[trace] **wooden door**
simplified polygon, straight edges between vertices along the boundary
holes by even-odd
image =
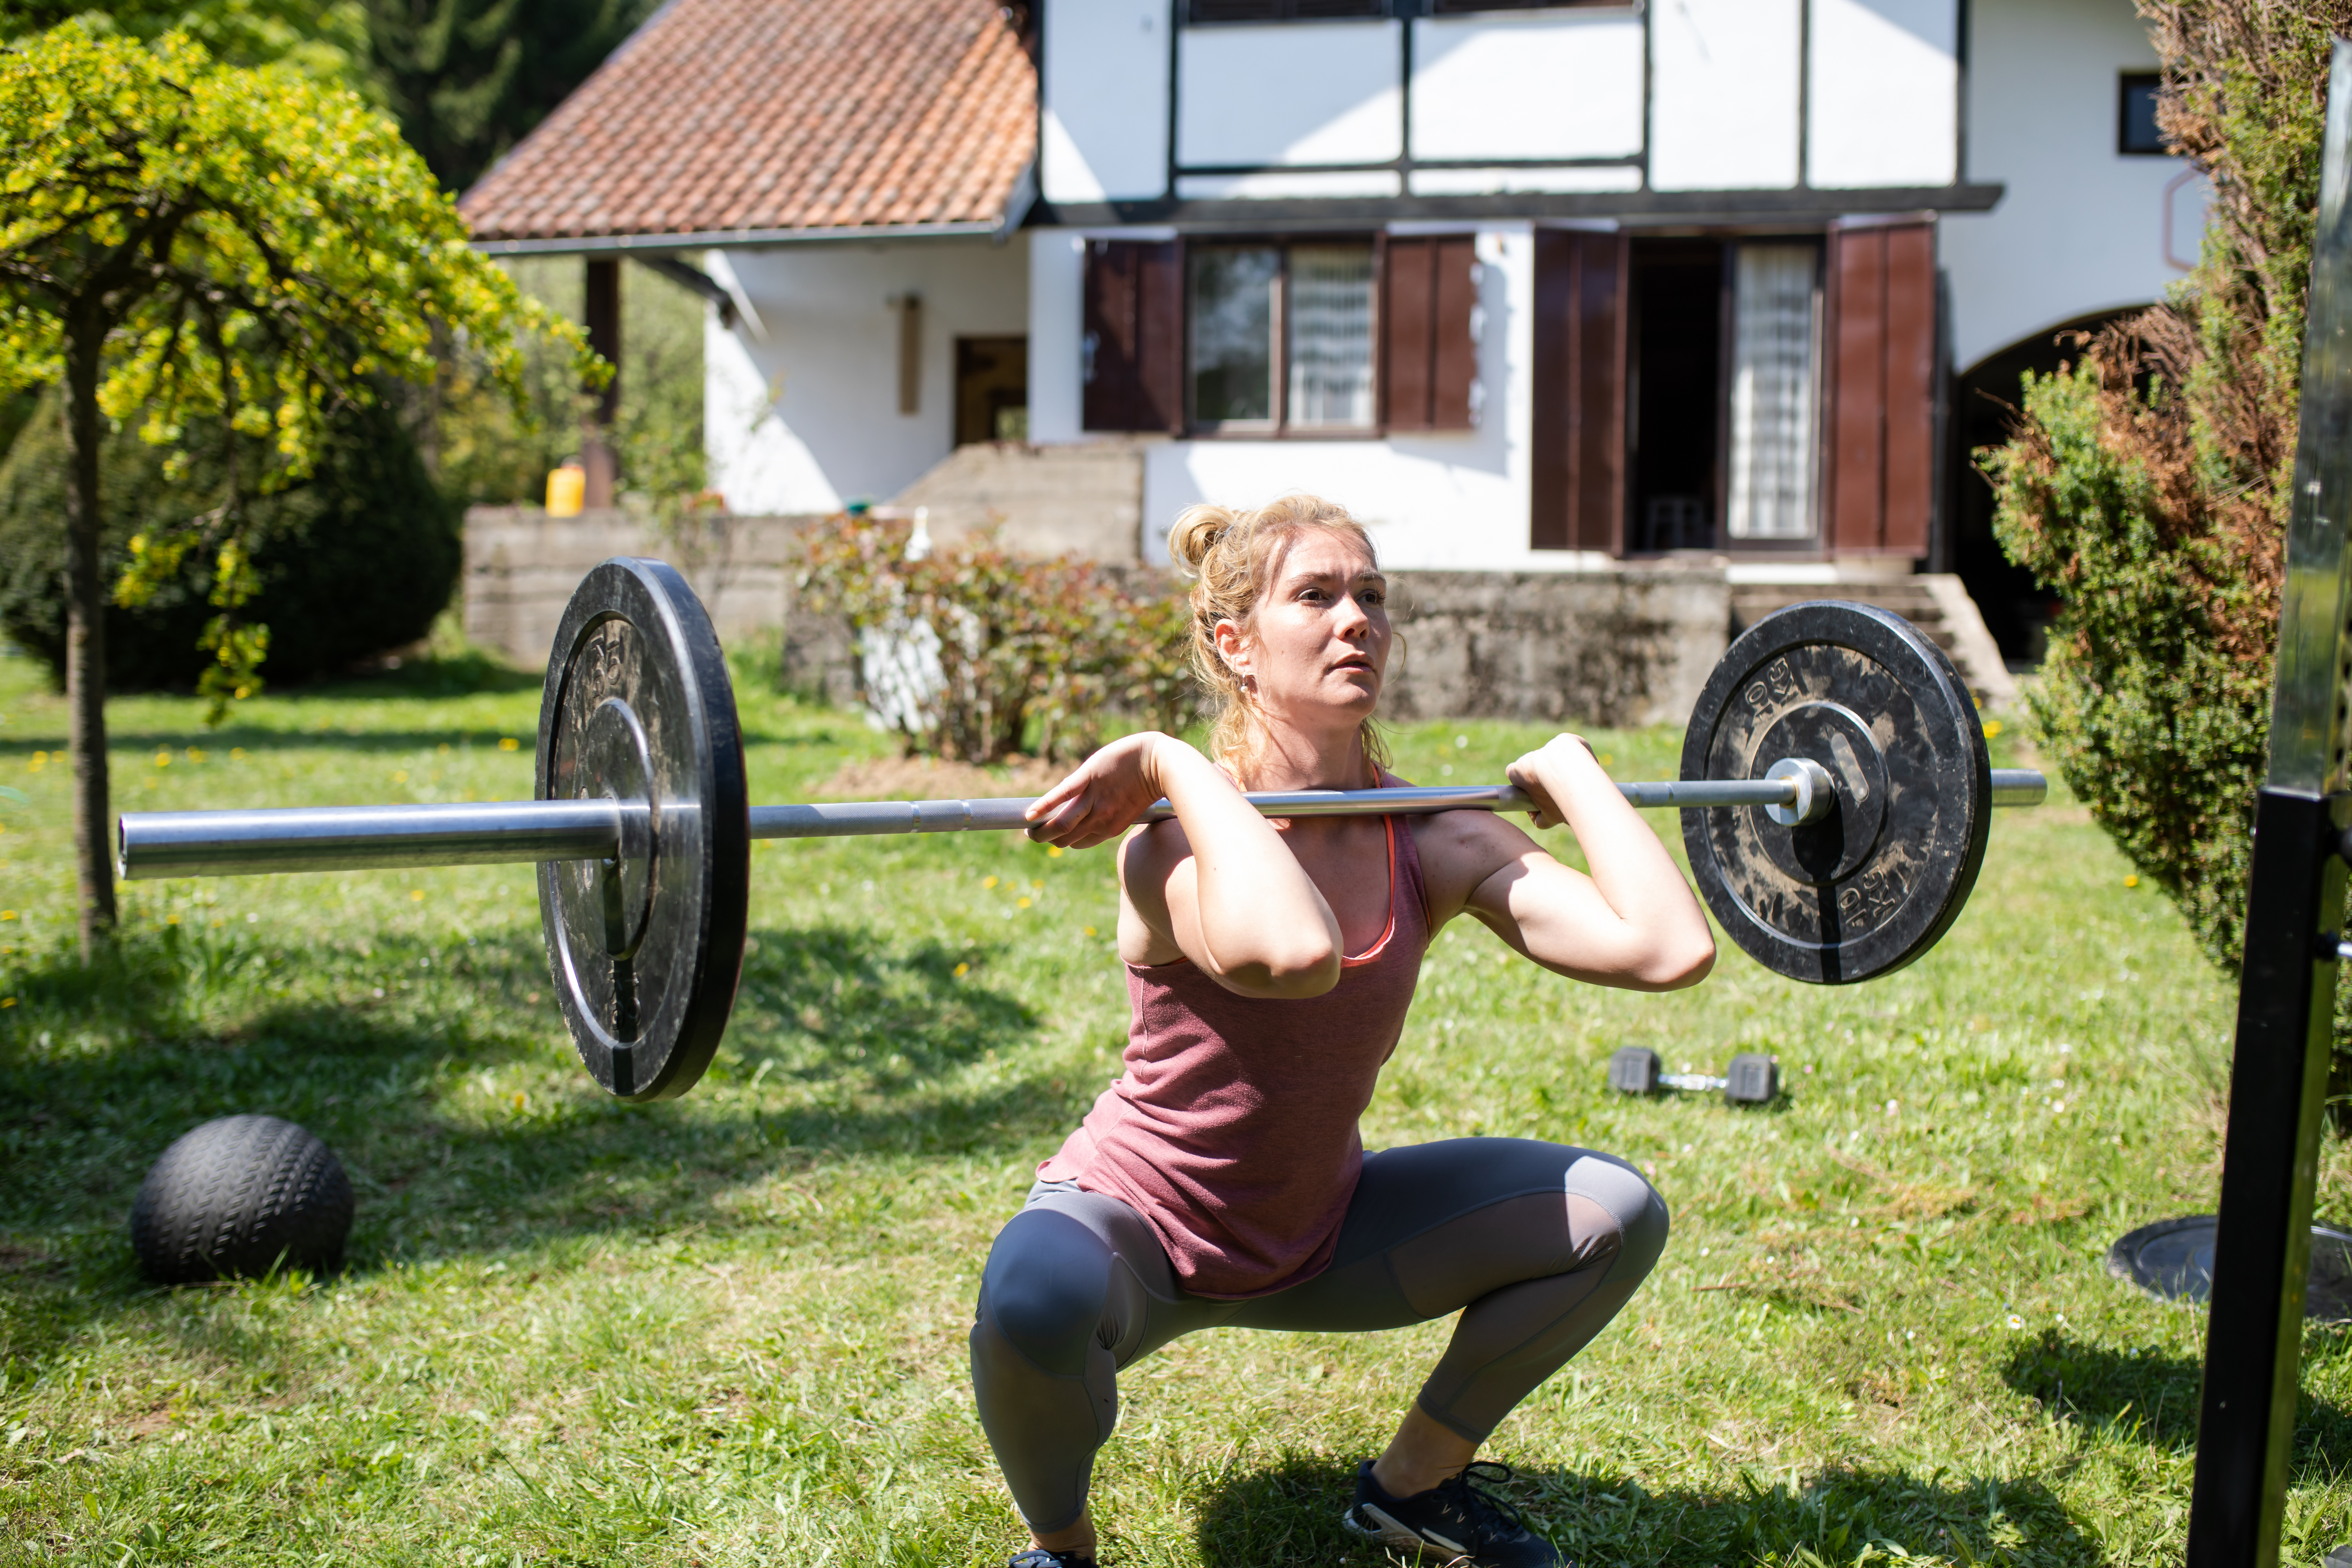
[[[1630,274],[1629,241],[1622,232],[1538,230],[1537,235],[1530,547],[1600,551],[1621,555],[1624,551],[1628,284]]]
[[[1937,288],[1933,221],[1921,219],[1832,228],[1829,237],[1823,545],[1832,552],[1926,556],[1929,552],[1935,477]]]

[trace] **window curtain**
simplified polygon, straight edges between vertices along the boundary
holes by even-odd
[[[1803,244],[1748,244],[1738,247],[1736,260],[1727,533],[1739,540],[1801,540],[1814,537],[1819,250]]]
[[[1294,426],[1364,427],[1373,424],[1373,258],[1369,247],[1297,247],[1290,249],[1287,423]]]

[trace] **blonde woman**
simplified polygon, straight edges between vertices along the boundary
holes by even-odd
[[[1578,738],[1564,734],[1512,764],[1507,775],[1538,800],[1538,826],[1569,825],[1591,872],[1566,868],[1516,826],[1489,812],[1268,821],[1241,792],[1393,786],[1372,721],[1393,639],[1373,548],[1361,527],[1335,504],[1295,495],[1252,512],[1195,506],[1177,520],[1170,548],[1192,578],[1194,665],[1221,703],[1210,758],[1164,733],[1136,734],[1103,748],[1034,805],[1032,837],[1079,848],[1121,836],[1119,946],[1133,1008],[1123,1072],[1052,1159],[991,1250],[970,1342],[982,1424],[1034,1542],[1011,1568],[1092,1568],[1097,1535],[1086,1506],[1093,1457],[1115,1425],[1117,1371],[1181,1334],[1217,1326],[1323,1331],[1388,1330],[1460,1311],[1452,1340],[1382,1454],[1361,1464],[1344,1523],[1384,1545],[1506,1568],[1558,1563],[1554,1550],[1485,1486],[1510,1473],[1473,1455],[1503,1416],[1613,1318],[1660,1256],[1669,1223],[1663,1202],[1632,1164],[1606,1154],[1522,1139],[1462,1139],[1363,1153],[1356,1124],[1401,1034],[1428,941],[1449,920],[1468,913],[1536,963],[1576,981],[1649,991],[1696,984],[1715,958],[1708,925],[1673,861]],[[1164,795],[1176,819],[1134,829],[1142,809]]]

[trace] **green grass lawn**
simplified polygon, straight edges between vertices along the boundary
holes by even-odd
[[[962,1342],[986,1247],[1047,1154],[1116,1068],[1125,1019],[1108,855],[1053,853],[1006,835],[767,845],[755,851],[751,941],[730,1035],[708,1079],[686,1100],[637,1109],[604,1100],[575,1064],[548,991],[528,867],[125,884],[120,954],[91,972],[75,959],[62,708],[19,658],[0,671],[0,1562],[1001,1564],[1017,1535],[969,1403]],[[1666,1259],[1615,1326],[1497,1433],[1531,1516],[1589,1564],[2177,1562],[2184,1536],[2203,1317],[2110,1280],[2101,1257],[2124,1229],[2213,1204],[2231,994],[2171,913],[2064,798],[2000,818],[1976,899],[1939,948],[1906,972],[1864,988],[1814,989],[1767,974],[1731,949],[1702,987],[1663,998],[1581,989],[1533,970],[1467,921],[1444,934],[1364,1131],[1372,1146],[1474,1133],[1541,1136],[1622,1152],[1650,1170],[1675,1213]],[[1443,1342],[1444,1324],[1378,1337],[1201,1335],[1131,1369],[1096,1495],[1116,1568],[1376,1562],[1337,1527],[1353,1465],[1378,1447]],[[511,797],[529,794],[537,679],[455,690],[440,666],[265,698],[208,733],[193,700],[129,698],[110,707],[118,809]],[[124,1218],[146,1165],[194,1122],[246,1110],[290,1116],[338,1148],[360,1195],[350,1267],[341,1277],[157,1291],[135,1273]],[[2352,1531],[2352,1356],[2342,1331],[2312,1331],[2288,1549],[2305,1563]],[[791,800],[883,743],[853,716],[793,704],[743,681],[754,799]],[[1610,1096],[1602,1064],[1628,1042],[1705,1068],[1744,1048],[1778,1052],[1791,1092],[1770,1110]],[[1408,776],[1489,779],[1539,731],[1485,723],[1417,726],[1397,736]],[[1594,737],[1620,776],[1670,776],[1680,738],[1659,730]],[[2329,1155],[2322,1209],[2352,1219],[2342,1155]]]

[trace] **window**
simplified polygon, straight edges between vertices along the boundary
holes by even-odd
[[[1373,257],[1370,247],[1300,247],[1291,248],[1287,414],[1293,427],[1363,427],[1373,424]]]
[[[1374,255],[1370,244],[1198,245],[1188,247],[1188,390],[1190,423],[1209,429],[1360,430],[1374,426]]]
[[[2124,155],[2169,155],[2157,121],[2157,108],[2162,79],[2157,72],[2124,73],[2119,79],[2118,153]]]
[[[1817,347],[1819,335],[1819,248],[1810,243],[1742,244],[1737,247],[1734,272],[1727,531],[1733,540],[1802,540],[1814,534],[1814,464]]]
[[[1088,430],[1254,435],[1467,431],[1479,421],[1478,341],[1483,317],[1475,237],[1467,232],[1349,240],[1323,237],[1220,241],[1093,239],[1087,243],[1080,363],[1083,427]]]
[[[1631,499],[1626,545],[1638,553],[1810,541],[1820,531],[1817,493],[1822,314],[1822,245],[1809,237],[1768,240],[1642,239],[1632,245],[1630,402]]]
[[[1232,22],[1340,19],[1385,16],[1389,10],[1387,0],[1190,0],[1187,20],[1193,24]]]
[[[1273,349],[1274,307],[1282,253],[1272,247],[1200,247],[1190,251],[1189,359],[1192,422],[1202,425],[1270,424],[1274,417]]]
[[[1630,7],[1636,0],[1431,0],[1429,10],[1432,15],[1444,16],[1495,12],[1602,6]]]

